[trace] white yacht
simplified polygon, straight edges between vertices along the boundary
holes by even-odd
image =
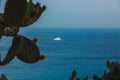
[[[59,37],[57,37],[52,40],[63,40]]]

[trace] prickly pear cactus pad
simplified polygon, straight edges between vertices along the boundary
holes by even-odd
[[[40,3],[33,4],[35,3],[31,2],[33,1],[31,0],[27,3],[27,8],[26,15],[20,26],[23,27],[24,27],[28,26],[32,24],[39,18],[46,8],[46,6],[41,6]]]
[[[0,26],[3,26],[4,22],[3,15],[3,13],[0,13]]]
[[[4,18],[5,24],[11,26],[17,25],[20,24],[25,16],[26,11],[27,7],[27,0],[7,0],[5,7]]]
[[[5,26],[4,25],[3,15],[4,14],[0,13],[0,40],[1,38],[2,37]]]
[[[4,26],[0,26],[0,40],[1,38],[2,37],[4,32],[3,33],[4,29]]]
[[[19,46],[17,50],[16,49],[17,56],[19,59],[27,63],[34,63],[42,59],[40,59],[41,57],[40,58],[40,53],[39,49],[35,43],[35,42],[32,41],[34,40],[29,40],[29,39],[23,36],[19,35],[18,35],[14,38],[19,38],[20,40]]]
[[[13,58],[17,55],[16,51],[20,43],[20,39],[18,38],[13,38],[12,44],[10,48],[7,53],[7,55],[6,55],[4,60],[2,61],[0,61],[0,66],[8,64],[12,59],[13,61]]]
[[[7,26],[9,27],[6,26],[3,31],[3,35],[6,36],[13,36],[17,35],[17,34],[19,30],[20,29],[16,26]]]

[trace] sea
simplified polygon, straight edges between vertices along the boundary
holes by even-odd
[[[105,71],[109,71],[106,66],[106,62],[107,60],[120,62],[120,29],[118,28],[70,28],[26,28],[21,28],[19,34],[24,36],[32,40],[34,38],[38,38],[37,46],[39,47],[40,53],[46,56],[44,60],[38,61],[37,63],[31,64],[25,63],[21,61],[17,58],[16,57],[8,64],[4,66],[0,66],[0,74],[4,74],[7,76],[8,80],[69,80],[70,77],[73,70],[76,70],[77,74],[77,77],[81,78],[81,79],[86,76],[88,76],[89,80],[92,80],[93,75],[95,74],[101,77],[104,72]],[[0,41],[0,49],[1,59],[5,59],[4,58],[10,46],[12,41],[12,37],[3,37]],[[53,39],[60,36],[61,40],[55,40]]]

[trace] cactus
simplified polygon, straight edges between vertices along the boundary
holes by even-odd
[[[22,27],[26,27],[32,24],[39,18],[46,8],[46,6],[41,7],[40,3],[36,3],[35,5],[32,1],[33,0],[30,0],[27,5],[27,9],[25,18],[24,19],[20,25]]]
[[[71,78],[73,78],[73,80],[76,76],[76,70],[73,70]]]
[[[4,26],[0,26],[0,40],[2,38],[4,31]]]
[[[76,78],[77,73],[76,70],[73,70],[71,76],[70,75],[70,80],[80,80],[80,78],[78,77]]]
[[[3,66],[7,64],[13,60],[15,56],[22,61],[26,63],[35,63],[39,61],[39,60],[43,60],[45,57],[44,55],[40,55],[39,47],[36,44],[36,43],[38,40],[39,39],[35,38],[32,40],[29,39],[21,35],[18,35],[19,29],[21,27],[25,27],[30,25],[34,23],[41,15],[46,8],[45,6],[41,7],[40,4],[40,3],[35,4],[30,0],[28,3],[27,0],[7,0],[6,4],[5,5],[4,13],[0,13],[0,38],[1,40],[2,36],[8,36],[13,37],[12,44],[10,48],[8,50],[7,54],[3,60],[0,60],[0,66]],[[0,78],[0,80],[8,80],[6,76],[3,73]],[[0,53],[0,57],[1,59],[1,55]]]
[[[34,63],[40,60],[41,60],[42,57],[41,56],[39,53],[40,53],[39,49],[33,41],[28,39],[29,38],[24,37],[20,35],[16,35],[18,36],[14,37],[20,39],[20,42],[17,44],[19,44],[17,50],[16,49],[17,57],[18,58],[23,61],[27,63]]]
[[[111,64],[108,60],[106,63],[108,69],[109,68],[111,73],[112,71],[113,73],[115,66],[113,62]]]
[[[14,38],[12,42],[12,44],[9,50],[8,51],[8,52],[4,60],[2,61],[0,61],[0,66],[2,66],[8,64],[17,54],[16,53],[16,49],[18,46],[18,42],[19,44],[20,40],[16,38]]]
[[[4,60],[2,61],[0,61],[0,65],[5,65],[11,61],[16,55],[17,57],[18,58],[23,61],[27,63],[34,63],[40,60],[42,60],[46,57],[44,56],[39,54],[40,52],[39,53],[39,48],[37,46],[34,42],[33,40],[29,40],[29,39],[20,35],[16,35],[13,39],[12,45],[8,51],[8,52]]]
[[[3,74],[2,73],[1,78],[0,80],[8,80],[5,74]]]
[[[12,45],[8,51],[8,52],[4,60],[2,61],[0,61],[0,65],[5,65],[11,61],[15,56],[21,60],[27,63],[34,63],[40,60],[42,60],[46,57],[44,55],[40,55],[40,53],[39,49],[35,43],[37,42],[37,39],[30,40],[27,38],[23,36],[19,35],[17,35],[20,26],[27,26],[33,24],[40,16],[46,8],[45,6],[41,7],[39,2],[35,4],[30,0],[28,3],[27,0],[7,0],[5,7],[5,11],[4,13],[0,13],[0,39],[3,36],[12,36],[13,38],[13,40]],[[32,14],[34,13],[35,15]]]
[[[45,10],[46,8],[46,6],[41,6],[41,4],[39,3],[34,4],[32,1],[33,0],[31,0],[28,2],[25,0],[7,0],[5,8],[5,12],[4,13],[0,13],[0,40],[3,35],[6,36],[13,36],[17,35],[18,31],[19,33],[19,28],[22,27],[26,27],[34,23],[41,15]]]
[[[17,34],[19,30],[20,29],[16,26],[7,26],[9,27],[6,26],[3,31],[3,35],[6,36],[13,36],[17,35]]]
[[[27,0],[7,0],[5,7],[5,11],[3,17],[4,15],[4,21],[6,25],[11,26],[15,26],[20,24],[25,16],[26,11],[27,7]]]

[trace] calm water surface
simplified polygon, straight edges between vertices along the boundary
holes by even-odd
[[[26,64],[18,59],[16,58],[12,61],[8,65],[0,67],[0,73],[4,73],[8,76],[9,80],[69,80],[69,76],[70,76],[73,69],[76,69],[78,73],[77,72],[77,76],[81,77],[81,78],[87,75],[89,76],[89,80],[92,80],[92,75],[95,74],[101,76],[105,69],[106,71],[107,69],[105,66],[106,59],[107,60],[116,61],[120,61],[120,29],[69,29],[49,28],[44,29],[34,28],[29,28],[27,29],[21,29],[20,34],[21,34],[28,37],[28,38],[32,39],[36,36],[39,40],[40,41],[36,44],[39,46],[41,53],[42,54],[46,55],[46,59],[42,61],[40,61],[34,64]],[[11,47],[7,45],[11,45],[11,40],[13,39],[9,38],[3,37],[2,41],[1,39],[0,49],[2,56],[3,59],[5,55],[6,54],[9,47]],[[63,39],[60,41],[55,41],[52,39],[56,37],[60,37]]]

